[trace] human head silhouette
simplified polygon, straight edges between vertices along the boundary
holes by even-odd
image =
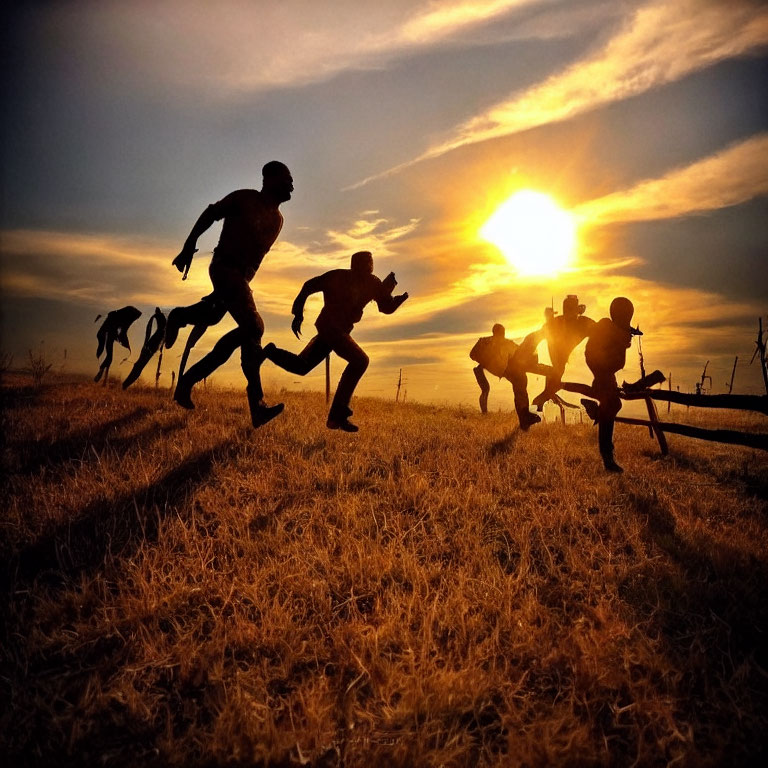
[[[579,304],[577,295],[569,295],[563,300],[562,311],[563,315],[569,317],[575,317],[585,312],[586,306],[582,304]]]
[[[628,299],[624,297],[617,297],[612,302],[610,306],[610,316],[612,321],[625,330],[631,330],[631,322],[634,311],[633,303]]]
[[[353,272],[371,274],[373,271],[373,260],[372,253],[368,251],[360,251],[353,254],[351,258],[351,268]]]
[[[497,323],[492,326],[492,333],[494,337],[504,337],[505,333],[505,329],[503,325]]]
[[[279,161],[274,160],[265,164],[262,169],[263,182],[261,190],[279,203],[289,200],[293,191],[293,180],[290,171],[286,165]]]

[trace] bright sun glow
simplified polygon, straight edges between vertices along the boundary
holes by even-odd
[[[558,207],[554,200],[545,194],[529,190],[521,190],[501,204],[480,230],[480,236],[498,247],[512,266],[525,275],[555,275],[567,266],[575,249],[576,239],[576,226],[572,215]]]

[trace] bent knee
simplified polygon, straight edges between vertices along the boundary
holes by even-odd
[[[361,351],[355,358],[349,361],[349,366],[354,370],[363,373],[367,370],[370,361],[369,357],[366,353]]]

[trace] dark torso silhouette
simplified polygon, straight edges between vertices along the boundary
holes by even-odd
[[[622,328],[608,318],[603,318],[594,325],[585,348],[585,357],[588,366],[593,373],[615,373],[625,367],[626,360],[626,350],[631,346],[631,334],[629,330]]]
[[[214,220],[224,219],[218,244],[214,250],[212,263],[225,264],[236,269],[251,279],[280,233],[283,223],[282,214],[273,206],[267,205],[261,192],[256,190],[245,189],[232,192],[216,203],[212,204]]]
[[[518,349],[517,343],[504,337],[489,336],[478,339],[470,353],[470,358],[479,364],[493,375],[500,378],[504,376],[510,359]]]
[[[589,336],[595,325],[594,321],[584,316],[568,317],[560,315],[551,320],[544,326],[551,361],[554,366],[564,368],[573,349],[585,338]]]
[[[313,287],[323,292],[324,304],[315,324],[318,331],[333,330],[349,333],[362,317],[365,306],[373,300],[380,301],[391,300],[390,294],[393,288],[373,274],[356,272],[349,269],[338,269],[327,272],[312,280]]]

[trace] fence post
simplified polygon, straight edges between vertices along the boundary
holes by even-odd
[[[672,389],[672,374],[670,371],[669,375],[668,384],[668,388],[671,393]],[[671,400],[668,401],[667,413],[669,414],[671,410]]]
[[[659,422],[655,404],[650,397],[644,397],[651,426],[649,426],[649,431],[651,432],[651,436],[655,436],[658,441],[662,455],[668,455],[668,446],[665,435],[659,426]]]
[[[736,356],[734,362],[733,366],[732,373],[728,387],[728,395],[732,394],[733,385],[734,381],[735,373],[738,361],[738,356]]]
[[[762,317],[758,318],[759,325],[755,352],[750,363],[754,361],[755,357],[759,355],[761,366],[761,371],[763,378],[766,391],[768,395],[768,365],[766,359],[766,343],[763,338],[763,330]]]

